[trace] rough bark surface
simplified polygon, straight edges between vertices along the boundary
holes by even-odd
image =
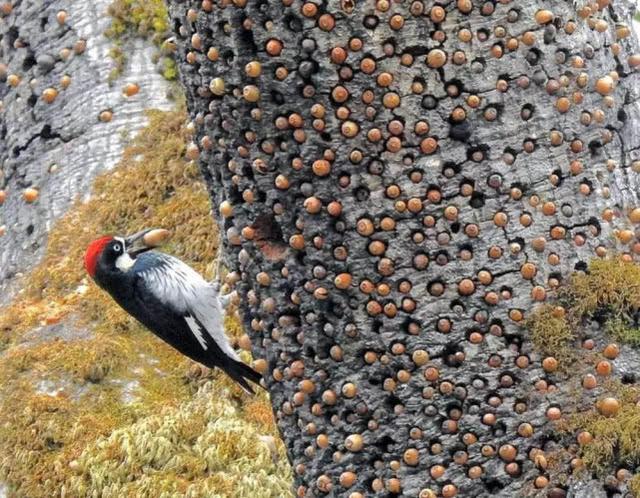
[[[14,3],[9,15],[0,15],[0,189],[6,193],[6,200],[0,208],[0,225],[7,231],[0,239],[0,303],[9,302],[12,277],[28,269],[41,257],[51,223],[65,212],[74,199],[87,195],[94,176],[113,166],[120,156],[127,137],[145,124],[144,110],[150,108],[168,109],[172,104],[166,97],[167,83],[154,69],[151,57],[154,48],[141,41],[129,45],[131,63],[125,75],[111,87],[107,80],[113,63],[108,54],[113,43],[102,34],[111,21],[105,14],[111,0],[79,1],[52,1],[26,0]],[[128,81],[142,84],[137,97],[129,98],[122,96],[122,88]],[[40,192],[37,202],[29,204],[21,197],[26,188],[35,188]],[[54,88],[60,93],[52,104],[45,103],[41,96],[45,88]],[[98,117],[105,109],[113,113],[111,121],[103,123]],[[20,82],[15,88],[6,82],[10,75],[18,76]],[[61,10],[67,13],[66,22],[61,25],[55,17]],[[62,78],[65,74],[71,78],[68,88],[63,89]]]
[[[528,457],[532,448],[554,448],[549,408],[564,408],[570,395],[561,389],[541,393],[533,387],[541,379],[553,385],[522,324],[530,311],[572,273],[609,250],[630,251],[613,237],[614,228],[625,226],[625,213],[638,202],[638,112],[637,43],[633,36],[618,39],[633,10],[629,3],[604,1],[590,11],[566,1],[425,1],[403,2],[334,0],[304,4],[298,0],[216,2],[171,0],[171,10],[181,56],[181,74],[200,141],[202,165],[223,226],[227,262],[241,295],[246,326],[251,330],[255,357],[266,359],[266,382],[295,471],[298,496],[518,496],[541,493],[551,496],[606,496],[602,482],[567,484],[568,463],[543,491],[533,488],[533,479],[544,472]],[[520,437],[517,428],[526,421],[536,429],[532,437]],[[497,450],[506,445],[515,447],[515,457]]]

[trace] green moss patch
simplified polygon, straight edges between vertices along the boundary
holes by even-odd
[[[117,79],[125,69],[127,61],[123,47],[127,40],[134,38],[142,38],[150,41],[159,49],[155,59],[161,60],[162,74],[168,80],[175,80],[177,76],[177,68],[171,54],[160,50],[163,43],[170,35],[170,28],[167,8],[164,0],[114,0],[108,8],[108,14],[112,20],[104,34],[113,41],[114,46],[109,53],[114,62],[114,68],[110,76],[111,81]]]

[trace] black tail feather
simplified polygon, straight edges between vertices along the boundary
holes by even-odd
[[[248,365],[239,360],[228,358],[222,369],[225,373],[235,381],[249,394],[255,394],[255,393],[252,387],[247,381],[248,380],[261,387],[260,381],[263,376]]]

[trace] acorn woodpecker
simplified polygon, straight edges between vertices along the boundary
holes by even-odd
[[[148,229],[127,237],[104,236],[90,243],[86,251],[84,261],[86,271],[100,287],[109,293],[120,306],[160,338],[188,357],[210,368],[218,367],[233,379],[248,393],[255,393],[247,380],[259,385],[261,375],[243,362],[231,346],[223,330],[223,308],[230,298],[219,295],[219,284],[206,282],[196,271],[180,260],[167,254],[152,250],[155,244],[146,243],[153,229]]]

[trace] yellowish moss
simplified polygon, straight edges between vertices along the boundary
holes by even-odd
[[[640,346],[640,329],[629,325],[628,322],[618,317],[614,317],[607,321],[606,326],[607,333],[615,340],[634,346]]]
[[[188,137],[185,127],[186,114],[183,109],[173,112],[150,112],[149,123],[125,150],[121,163],[113,170],[96,179],[90,201],[76,203],[50,232],[44,259],[27,278],[20,298],[0,313],[0,342],[6,348],[0,360],[0,480],[8,484],[10,495],[34,498],[58,496],[64,489],[68,496],[288,496],[291,476],[286,457],[271,463],[256,437],[261,434],[278,435],[273,420],[265,415],[272,410],[265,392],[251,400],[228,378],[217,371],[197,383],[201,390],[194,398],[195,383],[186,378],[191,362],[145,330],[87,278],[82,265],[84,251],[89,241],[104,233],[130,233],[149,226],[166,227],[174,234],[165,249],[188,262],[199,271],[209,275],[219,239],[210,212],[210,201],[195,164],[183,158]],[[243,333],[236,316],[225,319],[234,338]],[[251,402],[253,419],[242,406],[243,401]],[[213,466],[212,461],[223,461],[226,465]],[[242,352],[243,359],[250,361],[250,354]],[[228,439],[220,433],[230,429]]]
[[[602,476],[611,471],[613,465],[636,466],[640,464],[640,436],[637,431],[640,426],[640,407],[637,403],[640,399],[640,388],[612,382],[606,387],[609,395],[615,396],[621,403],[619,412],[614,417],[606,417],[602,415],[595,409],[572,416],[569,421],[569,430],[576,431],[588,431],[593,436],[593,440],[582,447],[581,455],[586,466],[591,470]]]
[[[117,79],[125,68],[127,60],[122,46],[127,39],[135,37],[151,40],[159,49],[165,39],[170,36],[169,31],[169,19],[166,5],[164,0],[114,0],[109,7],[107,12],[111,18],[111,23],[105,32],[106,36],[114,41],[115,45],[109,53],[114,62],[115,66],[110,76],[110,81]],[[162,54],[162,74],[168,80],[174,80],[177,76],[177,68],[174,60],[166,54]]]
[[[626,262],[619,258],[593,260],[590,264],[588,273],[576,273],[572,278],[566,290],[568,296],[571,300],[572,311],[577,317],[591,316],[598,311],[610,312],[615,316],[625,315],[632,311],[640,308],[640,265],[630,262]]]
[[[119,429],[86,449],[76,462],[80,472],[70,480],[70,491],[75,495],[84,496],[90,491],[104,497],[135,496],[191,496],[268,497],[290,496],[287,461],[282,443],[278,442],[275,454],[263,438],[265,432],[249,420],[244,420],[237,408],[220,397],[216,383],[206,383],[190,401],[175,408],[166,408],[160,414],[151,416]]]
[[[636,497],[640,496],[640,474],[635,474],[631,479],[628,485],[630,491],[634,497]]]
[[[558,313],[556,307],[552,305],[544,305],[535,310],[527,321],[526,325],[531,335],[531,339],[537,351],[547,356],[553,356],[559,359],[568,359],[571,355],[571,342],[576,339],[573,329],[568,320],[566,314],[562,313]]]

